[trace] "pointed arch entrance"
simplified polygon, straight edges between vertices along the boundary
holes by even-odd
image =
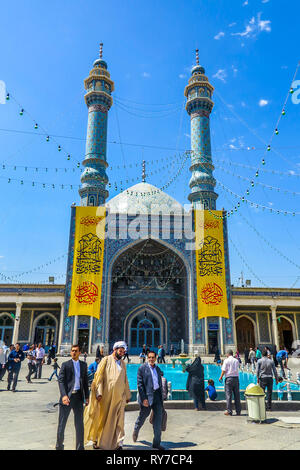
[[[253,322],[247,316],[241,316],[236,321],[236,332],[237,344],[237,348],[240,353],[242,353],[247,349],[248,351],[250,347],[254,348],[256,346],[255,337],[255,331]]]
[[[167,322],[163,314],[153,307],[149,305],[143,305],[133,309],[125,320],[124,329],[124,336],[131,354],[136,355],[140,353],[143,345],[147,345],[150,349],[157,350],[159,345],[168,343],[166,341],[168,334]]]

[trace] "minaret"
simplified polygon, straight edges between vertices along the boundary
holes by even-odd
[[[108,195],[106,188],[108,181],[106,170],[108,166],[106,159],[107,139],[107,124],[108,112],[113,102],[111,94],[114,89],[114,83],[110,78],[110,74],[107,69],[107,63],[102,59],[103,45],[101,42],[100,47],[100,58],[95,61],[87,79],[84,80],[84,86],[87,91],[85,95],[85,101],[88,107],[88,120],[86,144],[86,152],[83,164],[86,167],[81,176],[81,181],[82,185],[79,191],[82,206],[91,206],[104,205]]]
[[[210,127],[210,114],[214,104],[211,98],[214,89],[205,75],[205,71],[203,67],[199,65],[199,55],[197,48],[196,53],[196,65],[192,70],[192,75],[185,89],[184,93],[187,99],[186,109],[191,118],[191,168],[192,176],[189,184],[191,191],[189,198],[195,209],[205,209],[216,210],[216,200],[218,196],[214,190],[216,182],[213,176],[214,167],[212,163],[211,150]]]

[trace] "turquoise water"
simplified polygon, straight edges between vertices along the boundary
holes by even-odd
[[[171,364],[159,364],[160,369],[162,370],[168,382],[171,381],[173,390],[186,390],[186,383],[188,374],[182,372],[182,366],[176,363],[174,369]],[[221,367],[211,364],[204,364],[204,370],[205,384],[207,385],[207,379],[214,379],[216,390],[224,390],[224,379],[223,377],[223,384],[218,381],[221,374]],[[137,390],[137,371],[141,364],[129,364],[127,367],[127,372],[130,388],[132,390]],[[245,390],[250,383],[256,383],[256,376],[251,373],[244,372],[240,372],[239,376],[240,386],[240,390]],[[291,390],[300,391],[300,386],[291,383]],[[274,380],[274,390],[277,390],[277,387]]]

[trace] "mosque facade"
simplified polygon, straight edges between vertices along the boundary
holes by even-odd
[[[108,200],[110,183],[107,174],[107,138],[108,116],[113,100],[114,85],[101,52],[84,84],[86,89],[85,100],[88,110],[88,120],[85,158],[83,162],[84,170],[81,176],[80,206],[106,206],[108,229],[105,241],[100,319],[86,316],[68,316],[69,310],[73,265],[76,205],[71,206],[71,214],[66,284],[60,286],[0,285],[0,340],[7,342],[43,342],[46,346],[55,341],[61,354],[68,351],[71,345],[78,342],[88,353],[94,353],[98,345],[103,345],[108,352],[116,340],[126,340],[130,354],[138,354],[144,344],[156,349],[162,343],[168,352],[171,346],[189,353],[213,354],[217,347],[222,353],[229,348],[238,348],[242,351],[250,346],[263,345],[289,346],[300,337],[300,289],[286,289],[237,288],[231,285],[229,259],[227,224],[224,217],[223,230],[227,297],[229,318],[216,317],[198,318],[195,252],[193,246],[194,210],[186,211],[181,204],[165,192],[146,181],[147,177],[145,167],[141,182]],[[213,106],[212,96],[214,90],[198,60],[185,89],[187,112],[191,122],[191,152],[185,155],[191,161],[190,200],[192,209],[216,211],[218,195],[215,191],[214,167],[211,153],[210,116]]]

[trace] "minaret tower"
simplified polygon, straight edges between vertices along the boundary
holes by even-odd
[[[82,206],[93,206],[104,205],[108,195],[106,188],[108,181],[106,170],[108,166],[106,158],[107,140],[107,124],[108,112],[113,102],[111,94],[114,89],[114,83],[110,78],[110,74],[107,69],[107,63],[102,59],[103,45],[101,42],[100,47],[100,58],[95,61],[87,79],[84,80],[84,86],[87,91],[85,95],[85,101],[88,107],[88,120],[86,144],[86,152],[83,164],[85,168],[81,176],[81,181],[82,185],[79,191]]]
[[[214,104],[212,100],[213,86],[209,83],[208,79],[205,75],[205,71],[203,67],[199,65],[199,54],[197,48],[196,53],[196,65],[192,70],[192,75],[185,89],[184,93],[187,99],[186,109],[191,118],[191,168],[192,176],[189,184],[191,191],[189,198],[195,209],[205,209],[216,210],[216,200],[218,196],[214,190],[216,182],[213,176],[214,167],[212,163],[211,150],[210,127],[210,114]]]

